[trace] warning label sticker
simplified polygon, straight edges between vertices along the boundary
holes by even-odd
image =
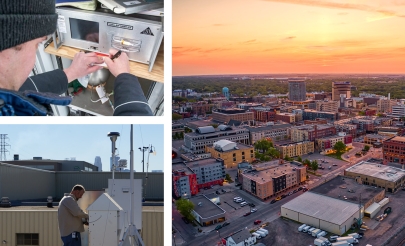
[[[65,17],[60,15],[58,17],[58,22],[57,20],[58,25],[58,29],[60,33],[67,33],[66,26]]]

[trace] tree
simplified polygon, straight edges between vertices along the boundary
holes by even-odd
[[[333,146],[333,148],[337,153],[338,155],[343,153],[346,148],[345,144],[343,142],[339,141]]]
[[[284,159],[286,161],[291,161],[294,159],[290,158],[287,154]]]
[[[232,182],[231,176],[227,173],[225,178],[228,182]]]
[[[215,128],[219,127],[217,126],[219,125],[214,123],[210,125],[213,126]]]
[[[184,135],[183,132],[180,132],[179,137],[179,139],[184,139]]]
[[[269,149],[273,147],[273,143],[270,141],[266,139],[261,139],[263,140],[260,140],[256,142],[255,142],[254,146],[256,150],[261,150],[262,153],[264,153],[268,151]]]
[[[318,168],[318,164],[316,160],[315,160],[311,162],[311,169],[315,171],[313,172],[316,172]]]
[[[173,113],[172,116],[172,120],[177,121],[175,120],[179,120],[183,118],[183,116],[176,113]]]
[[[193,132],[192,131],[190,128],[186,127],[184,129],[186,134],[187,133]]]
[[[174,136],[174,139],[179,139],[179,133],[177,131]]]
[[[191,213],[191,212],[194,208],[194,204],[190,201],[186,199],[180,198],[180,199],[176,201],[176,206],[178,211],[185,217],[189,220],[192,221],[194,220],[194,218]]]
[[[364,148],[365,151],[369,151],[370,150],[370,146],[369,145],[365,145]]]
[[[302,163],[302,161],[303,161],[301,156],[298,156],[297,161]]]

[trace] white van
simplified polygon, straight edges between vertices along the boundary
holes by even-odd
[[[327,233],[324,231],[320,232],[318,235],[317,233],[317,238],[324,237]]]
[[[261,235],[255,232],[254,232],[251,234],[257,238],[255,239],[261,239]]]
[[[305,226],[302,230],[302,232],[306,233],[308,230],[309,228],[310,230],[311,226],[307,226],[309,225]]]
[[[298,228],[299,233],[300,232],[304,229],[303,228],[307,226],[308,225],[304,224],[302,225]]]
[[[313,231],[318,228],[312,227],[310,229],[309,228],[307,233],[311,235],[312,234],[312,230]]]

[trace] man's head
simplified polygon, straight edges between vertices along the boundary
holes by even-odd
[[[18,90],[26,79],[33,68],[35,61],[35,55],[38,44],[44,40],[46,36],[52,33],[56,30],[57,18],[55,11],[55,0],[0,0],[0,88]]]
[[[85,192],[85,188],[81,185],[78,184],[76,185],[72,188],[71,195],[72,193],[75,197],[77,201],[78,200],[82,197]]]

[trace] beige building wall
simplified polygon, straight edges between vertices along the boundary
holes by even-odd
[[[0,243],[4,240],[8,243],[4,245],[17,246],[16,235],[18,233],[35,233],[39,234],[39,245],[44,246],[63,246],[60,236],[58,226],[57,210],[11,210],[14,208],[9,208],[5,210],[0,210]],[[147,245],[164,245],[163,237],[164,233],[164,206],[144,206],[142,209],[142,230],[141,235],[146,246]]]
[[[305,140],[309,140],[308,131],[299,130],[299,129],[292,128],[290,131],[291,133],[291,138],[292,142],[300,142],[304,141],[304,137],[305,135]]]
[[[314,143],[312,142],[303,142],[305,143],[290,144],[292,145],[284,146],[276,146],[276,147],[280,152],[282,156],[283,157],[285,157],[287,155],[290,157],[301,156],[310,153],[310,152],[314,152]]]
[[[232,168],[237,167],[238,163],[245,161],[249,162],[250,163],[254,157],[254,147],[245,148],[241,149],[222,152],[217,151],[213,146],[206,146],[206,152],[212,154],[210,155],[214,158],[220,158],[224,160],[225,169],[226,168]]]
[[[264,199],[272,195],[273,195],[273,183],[271,179],[269,182],[261,183],[256,183],[256,188],[257,196],[262,199]]]
[[[381,179],[369,176],[363,174],[355,173],[345,170],[345,176],[347,176],[359,180],[360,178],[360,183],[364,184],[364,182],[369,183],[365,185],[376,186],[380,188],[384,188],[387,192],[389,187],[390,189],[394,191],[394,189],[399,189],[401,188],[401,184],[405,184],[405,176],[404,176],[396,182]]]
[[[339,101],[319,101],[321,102],[316,102],[316,109],[317,111],[328,112],[338,112],[339,105]]]
[[[213,112],[212,116],[213,120],[220,122],[227,123],[231,120],[244,121],[253,121],[254,119],[254,114],[253,112],[249,112],[233,114],[228,114],[217,112]]]
[[[391,100],[385,99],[381,99],[377,101],[377,112],[380,113],[390,113],[392,111],[391,108],[394,104]]]

